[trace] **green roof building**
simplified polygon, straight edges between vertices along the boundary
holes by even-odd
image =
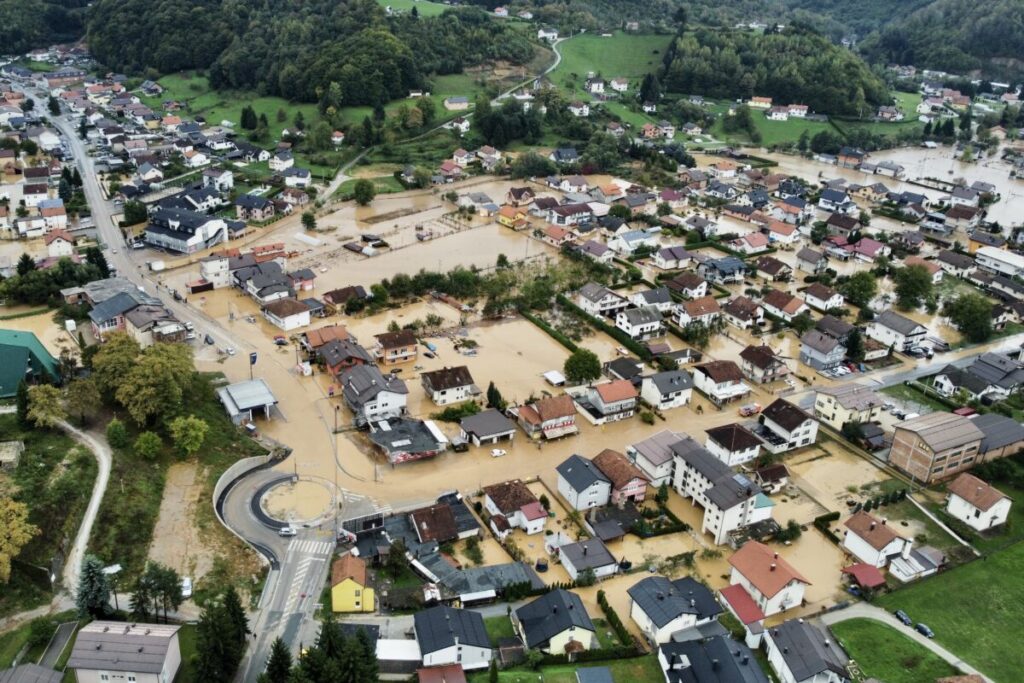
[[[34,333],[14,330],[0,329],[0,398],[6,398],[15,396],[19,382],[24,378],[30,383],[41,381],[45,373],[56,382],[59,378],[58,362],[45,348]]]

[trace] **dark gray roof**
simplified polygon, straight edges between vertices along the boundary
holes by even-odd
[[[989,413],[975,416],[971,421],[984,435],[980,449],[982,453],[1014,444],[1024,442],[1024,426],[1011,418],[995,413]]]
[[[377,367],[369,365],[359,365],[349,369],[342,374],[341,381],[346,402],[352,407],[360,407],[372,400],[382,391],[389,391],[400,394],[406,394],[408,390],[404,382],[395,375],[389,374],[385,376]]]
[[[660,646],[658,650],[668,663],[669,669],[665,672],[667,683],[768,683],[768,679],[748,647],[744,644],[725,637],[718,636],[702,641],[695,640],[669,643]],[[683,667],[684,660],[688,665]]]
[[[618,563],[602,540],[598,538],[591,538],[579,542],[564,545],[559,548],[559,553],[564,557],[564,561],[569,561],[578,572],[587,569],[597,569]]]
[[[803,410],[797,406],[781,398],[775,401],[766,408],[763,412],[766,418],[770,419],[777,424],[790,431],[796,429],[806,421],[813,418]]]
[[[690,437],[685,438],[671,447],[676,456],[713,484],[705,492],[705,496],[718,507],[723,510],[729,509],[761,492],[760,488],[744,474],[735,473],[731,468]]]
[[[814,264],[825,258],[824,254],[807,247],[804,247],[798,252],[797,257],[799,260]]]
[[[623,379],[631,379],[640,375],[643,371],[643,367],[641,363],[634,359],[625,357],[619,357],[605,363],[605,367],[606,371]]]
[[[883,326],[905,335],[909,335],[919,328],[923,328],[924,326],[912,320],[893,311],[889,310],[879,315],[875,322]]]
[[[973,394],[980,394],[990,387],[989,382],[970,372],[969,369],[960,369],[953,365],[949,365],[940,370],[939,375],[944,375],[949,382],[956,388],[965,388]]]
[[[769,629],[769,634],[795,680],[803,681],[828,672],[833,672],[843,678],[847,677],[846,666],[849,661],[849,657],[826,628],[817,626],[802,619],[792,619]]]
[[[432,430],[421,420],[401,418],[375,423],[374,428],[368,437],[390,457],[403,453],[422,453],[430,451],[441,450],[443,445]]]
[[[594,625],[586,611],[582,601],[576,594],[560,589],[556,589],[519,608],[515,613],[521,626],[528,648],[534,648],[547,642],[552,637],[574,626],[596,633]]]
[[[498,410],[490,409],[463,419],[459,423],[465,432],[483,438],[506,433],[515,430],[515,424]]]
[[[587,282],[579,291],[580,296],[591,301],[598,302],[606,295],[614,293],[605,286],[595,282]]]
[[[823,191],[820,196],[821,200],[829,201],[835,203],[841,203],[847,200],[847,196],[845,192],[836,189],[828,188]]]
[[[603,482],[610,484],[610,480],[589,460],[577,454],[573,454],[556,467],[556,471],[569,485],[572,489],[578,492],[585,490],[594,484]]]
[[[172,641],[177,637],[178,626],[152,624],[96,621],[79,630],[67,667],[73,669],[120,671],[157,674],[162,670]]]
[[[687,372],[680,370],[671,370],[657,373],[649,377],[661,395],[669,394],[674,392],[692,388],[693,384],[692,378]]]
[[[639,325],[662,321],[662,315],[655,306],[644,306],[638,308],[626,309],[623,313],[627,321],[632,325]]]
[[[601,665],[596,667],[584,667],[576,670],[576,679],[577,683],[615,683],[609,668]]]
[[[841,341],[844,341],[855,328],[855,326],[841,319],[831,315],[826,314],[815,324],[815,329],[829,336]]]
[[[652,621],[660,629],[682,615],[692,614],[701,620],[720,614],[723,610],[707,587],[690,577],[686,577],[672,581],[662,576],[649,576],[634,584],[627,592],[633,601]]]
[[[318,354],[328,366],[336,366],[344,362],[349,359],[357,359],[367,364],[372,364],[373,360],[372,356],[361,346],[350,339],[344,340],[336,340],[328,341],[317,350]]]
[[[665,303],[671,303],[672,299],[669,289],[665,285],[657,288],[638,292],[638,295],[643,298],[644,302],[649,305]]]
[[[972,267],[975,263],[973,258],[967,254],[960,253],[950,250],[941,250],[938,255],[937,259],[954,267],[964,269]]]
[[[840,343],[838,340],[818,330],[810,330],[800,337],[801,344],[821,353],[826,354],[831,353]]]
[[[995,353],[989,352],[981,355],[968,367],[968,371],[988,383],[1004,389],[1011,389],[1024,382],[1024,365],[1007,356]]]
[[[667,430],[663,430],[644,440],[631,445],[635,451],[654,466],[659,466],[671,460],[673,456],[672,445],[683,439],[684,435]]]
[[[89,313],[90,319],[95,323],[99,324],[124,314],[140,305],[134,296],[126,292],[122,292],[96,305]]]
[[[0,670],[0,683],[60,683],[63,676],[62,672],[46,668],[33,663],[19,665],[10,669]]]
[[[482,615],[477,612],[440,605],[417,613],[414,617],[414,626],[417,640],[423,655],[461,644],[486,648],[490,648],[490,640],[487,634]]]

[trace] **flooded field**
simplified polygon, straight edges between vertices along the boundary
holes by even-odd
[[[77,357],[79,353],[79,346],[77,340],[61,326],[57,325],[54,321],[55,311],[49,310],[36,315],[0,320],[0,328],[34,333],[47,350],[56,358],[65,350],[69,351],[73,356]],[[0,306],[0,315],[10,316],[36,309],[25,306]],[[87,340],[91,338],[91,333],[84,329]]]

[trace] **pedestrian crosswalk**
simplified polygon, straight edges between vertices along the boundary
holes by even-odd
[[[315,556],[326,556],[330,555],[336,545],[329,541],[305,540],[296,540],[289,543],[288,554],[303,554]]]

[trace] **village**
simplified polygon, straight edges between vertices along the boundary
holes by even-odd
[[[1024,278],[1015,141],[1003,134],[1004,156],[978,163],[943,145],[796,155],[713,145],[676,167],[670,187],[644,186],[615,173],[587,173],[579,148],[557,146],[524,152],[461,146],[466,98],[445,101],[454,151],[423,178],[411,164],[394,173],[402,190],[350,203],[298,164],[287,141],[270,150],[243,141],[229,126],[155,111],[117,77],[95,78],[72,66],[38,74],[4,66],[0,118],[17,150],[1,149],[0,273],[23,276],[21,253],[39,270],[94,263],[100,250],[113,267],[97,280],[59,288],[60,304],[87,308],[87,316],[55,325],[51,312],[11,316],[0,333],[1,363],[29,363],[31,380],[58,375],[59,359],[126,333],[143,348],[159,343],[190,344],[197,369],[224,374],[216,393],[230,420],[247,436],[287,448],[287,457],[264,462],[279,478],[256,502],[272,535],[298,552],[329,539],[323,575],[294,574],[292,605],[371,636],[383,680],[483,681],[488,669],[501,667],[504,682],[568,666],[579,681],[861,681],[863,650],[844,650],[843,621],[870,615],[937,656],[940,670],[1002,681],[900,601],[902,594],[969,569],[1000,540],[1013,540],[1019,480],[1005,474],[1024,446]],[[953,118],[971,99],[925,80],[915,114],[886,106],[877,121]],[[648,145],[703,135],[701,128],[664,121],[631,128],[609,121],[606,132]],[[754,96],[746,105],[770,122],[816,116],[806,107]],[[23,108],[29,86],[52,92],[60,124],[46,125]],[[70,658],[86,671],[85,643],[117,643],[117,635],[85,627]],[[507,169],[528,153],[548,162],[554,173],[513,178]],[[101,175],[75,179],[75,147]],[[92,186],[115,211],[85,205]],[[5,398],[14,397],[21,372],[0,383]],[[606,84],[595,76],[585,83],[590,96],[602,95]],[[589,101],[573,101],[573,116],[590,117]],[[635,88],[627,79],[609,79],[608,90]],[[268,171],[257,183],[246,169],[263,163]],[[146,80],[140,91],[158,97],[160,85]],[[1008,90],[998,104],[1017,104]]]

